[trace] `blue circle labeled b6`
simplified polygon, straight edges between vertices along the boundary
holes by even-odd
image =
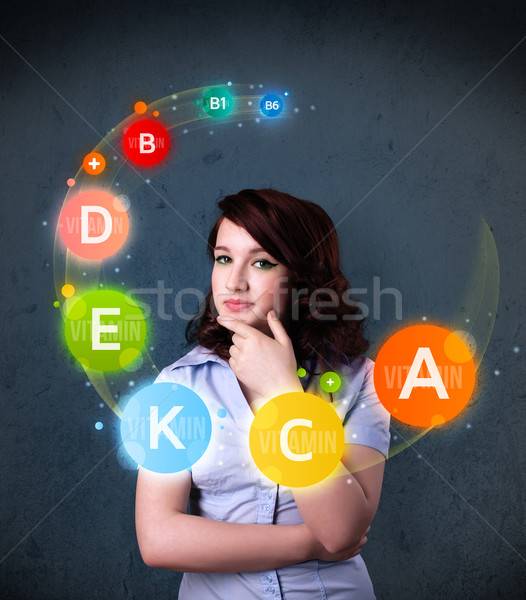
[[[194,392],[183,385],[168,383],[157,383],[144,388],[129,401],[124,410],[121,421],[121,436],[124,447],[134,461],[148,470],[160,473],[174,473],[191,467],[204,453],[209,445],[212,429],[210,414],[203,400]]]
[[[282,111],[283,107],[283,100],[278,96],[274,94],[268,94],[261,100],[260,107],[261,111],[265,116],[270,117],[275,117],[279,115]]]

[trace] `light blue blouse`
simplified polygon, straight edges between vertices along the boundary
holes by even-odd
[[[299,524],[303,522],[290,489],[274,483],[263,475],[252,460],[248,442],[249,429],[254,416],[228,363],[202,346],[198,346],[161,372],[156,381],[182,384],[196,392],[208,406],[212,420],[212,438],[207,451],[192,467],[192,486],[190,504],[192,514],[226,522],[273,524]],[[345,561],[331,562],[312,560],[272,570],[236,573],[185,573],[180,586],[179,600],[372,600],[376,597],[363,558],[359,555]],[[330,367],[341,376],[341,387],[333,396],[334,405],[344,424],[345,442],[374,447],[387,457],[390,440],[389,424],[390,417],[379,401],[373,385],[373,361],[365,357],[354,360],[350,365],[340,364]],[[308,374],[303,380],[304,389],[330,401],[329,396],[319,388],[319,376],[314,376],[307,387]]]

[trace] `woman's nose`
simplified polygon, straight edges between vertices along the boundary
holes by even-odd
[[[230,273],[225,285],[228,290],[233,292],[238,291],[247,291],[248,283],[244,274],[241,269],[233,269]]]

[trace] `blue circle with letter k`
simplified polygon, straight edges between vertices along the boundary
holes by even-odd
[[[121,436],[124,447],[133,460],[148,470],[160,473],[174,473],[191,467],[205,452],[209,444],[212,430],[210,414],[203,400],[192,390],[180,384],[164,383],[157,383],[144,388],[129,400],[124,410],[121,421]]]

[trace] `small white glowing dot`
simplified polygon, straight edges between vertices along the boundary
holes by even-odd
[[[99,286],[100,287],[102,288],[103,287],[103,283],[100,283]]]
[[[120,268],[119,267],[115,267],[115,272],[118,273],[120,272]]]
[[[364,403],[362,403],[361,406],[361,408],[365,408],[366,404]]]
[[[49,263],[46,262],[45,266],[48,267],[50,266]]]
[[[417,453],[417,458],[420,459],[422,458],[422,455],[418,454]]]
[[[174,94],[171,96],[173,100],[176,100],[177,99],[177,95],[175,94]]]
[[[294,110],[295,113],[298,113],[299,112],[299,108],[297,107],[295,107]]]
[[[230,80],[227,84],[228,86],[232,86],[232,82]]]
[[[254,85],[252,84],[250,84],[249,88],[252,89],[254,89]]]
[[[349,399],[345,399],[343,402],[344,406],[345,405],[349,403]]]
[[[222,445],[220,445],[219,448],[219,450],[224,450],[224,446]]]
[[[348,479],[346,480],[348,484],[351,484],[352,483],[352,479]]]
[[[151,180],[150,179],[146,179],[145,182],[146,184],[150,184],[151,182]]]
[[[83,276],[86,276],[86,272],[83,272]]]
[[[310,109],[314,111],[315,109],[316,111],[316,109],[315,105],[311,105],[310,108]]]
[[[113,157],[114,160],[117,160],[118,157],[115,155]]]
[[[397,440],[398,438],[397,434],[396,436],[395,434],[393,437],[394,440]]]
[[[422,318],[423,321],[426,321],[427,319],[426,315],[425,317],[424,315]]]
[[[117,182],[114,184],[118,187],[121,185],[119,184],[121,183]]]
[[[495,375],[498,376],[500,375],[500,370],[496,369],[494,372]]]
[[[90,381],[86,381],[85,384],[87,387],[91,387],[91,385],[92,385]]]
[[[488,316],[492,316],[492,313],[490,312],[489,311]]]
[[[248,101],[248,105],[251,106],[252,106],[252,101]]]
[[[150,346],[149,349],[150,351],[154,351],[154,346]]]
[[[135,385],[135,382],[133,381],[129,381],[128,384],[131,388],[132,387]]]
[[[230,430],[229,435],[230,436],[234,435],[233,434]]]
[[[351,437],[354,439],[357,437],[357,434],[353,433]]]
[[[244,125],[242,123],[238,123],[238,127],[242,128],[241,127]]]
[[[472,427],[470,423],[469,422],[466,426],[467,429],[470,429]]]
[[[99,403],[99,407],[102,408],[104,407],[104,404],[103,403]]]
[[[219,461],[218,462],[219,467],[220,466],[223,465],[223,461],[221,460]]]
[[[176,106],[172,106],[172,111],[175,111],[176,110]]]
[[[45,226],[47,226],[48,222],[47,224],[47,221],[42,221],[42,225]]]
[[[259,88],[263,88],[263,85],[261,84],[258,85]]]
[[[287,91],[285,91],[283,95],[286,97],[290,96],[289,95],[289,92]]]
[[[255,121],[256,123],[260,123],[260,118],[256,118]]]
[[[184,134],[188,133],[188,129],[184,129],[183,131],[183,135]]]
[[[215,134],[214,133],[212,129],[209,133],[211,135]]]
[[[242,463],[241,466],[244,467],[247,465],[244,463]]]
[[[466,318],[466,322],[469,323],[470,321],[470,319],[468,318]]]
[[[121,285],[125,285],[125,282],[121,282]]]
[[[131,259],[131,255],[129,254],[127,254],[126,257],[127,259]]]
[[[519,353],[520,349],[519,346],[514,346],[513,351],[515,353]]]

